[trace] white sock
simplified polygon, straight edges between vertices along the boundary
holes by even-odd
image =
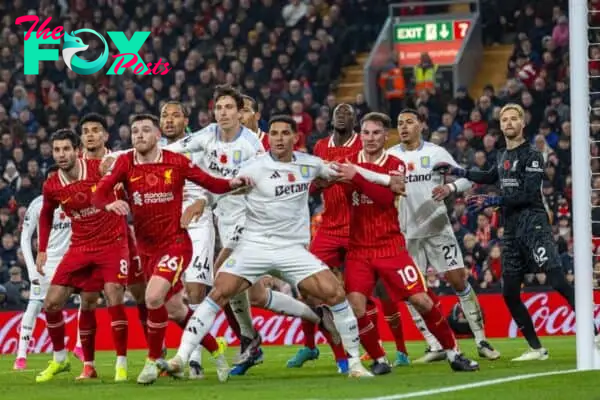
[[[53,356],[54,361],[59,362],[59,363],[65,361],[67,356],[67,351],[68,350],[64,349],[59,351],[54,351]]]
[[[41,311],[43,304],[41,300],[29,300],[26,310],[22,318],[20,330],[19,342],[17,352],[17,358],[26,358],[29,344],[36,324],[36,320]]]
[[[442,347],[438,340],[435,337],[428,329],[425,322],[422,317],[418,312],[411,304],[407,302],[406,304],[410,312],[412,318],[414,322],[417,327],[421,332],[428,345],[432,351],[441,351]]]
[[[462,309],[467,320],[476,342],[478,344],[482,341],[486,340],[482,313],[476,294],[468,282],[466,284],[465,290],[461,292],[457,292]]]
[[[116,365],[118,367],[127,368],[127,357],[125,356],[117,356]]]
[[[194,361],[198,363],[200,365],[202,365],[202,346],[198,345],[192,352],[190,357],[190,361]],[[189,304],[189,308],[194,311],[198,308],[199,304]]]
[[[254,330],[252,318],[250,311],[250,304],[247,290],[233,297],[229,302],[231,306],[233,312],[240,327],[241,332],[242,336],[249,338],[254,338],[256,331]]]
[[[218,312],[220,311],[220,307],[213,301],[209,298],[206,298],[198,307],[194,312],[187,325],[182,336],[180,345],[177,352],[177,356],[181,358],[184,364],[187,364],[193,351],[197,348],[202,339],[210,330]]]
[[[80,348],[82,347],[81,342],[79,327],[79,323],[76,325],[78,326],[77,331],[77,337],[76,348]],[[81,315],[81,303],[78,310],[78,314],[77,316],[79,322]]]
[[[268,298],[264,308],[272,311],[276,313],[302,318],[303,319],[318,324],[320,320],[319,316],[309,307],[305,304],[297,300],[290,296],[274,290],[268,289]]]
[[[357,320],[350,305],[346,299],[342,303],[329,307],[333,315],[334,323],[341,337],[343,346],[349,355],[351,359],[359,360],[359,344],[360,346],[358,326]]]

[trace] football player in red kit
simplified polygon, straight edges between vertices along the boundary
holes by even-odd
[[[356,165],[380,173],[405,175],[405,166],[402,161],[386,153],[384,147],[392,121],[387,115],[379,113],[369,113],[362,119],[360,138],[363,144],[363,150],[350,158],[350,162],[339,166],[340,175],[352,184],[346,185],[346,192],[351,205],[350,229],[351,233],[345,270],[345,282],[348,296],[358,320],[361,342],[374,361],[371,368],[374,374],[390,373],[390,368],[371,321],[366,314],[366,300],[373,292],[377,279],[381,280],[391,300],[398,302],[407,300],[419,311],[431,331],[438,339],[446,351],[451,368],[456,371],[473,371],[479,368],[477,363],[466,358],[460,353],[456,339],[441,311],[427,294],[425,281],[406,248],[405,240],[399,226],[397,205],[400,200],[390,189],[370,182],[357,172]]]
[[[126,364],[127,342],[127,319],[123,304],[123,299],[127,276],[129,256],[127,240],[127,225],[124,217],[115,215],[97,208],[91,202],[100,177],[98,160],[85,160],[78,157],[80,141],[78,136],[71,130],[61,130],[54,133],[51,138],[54,158],[59,168],[58,172],[49,177],[43,187],[44,200],[40,216],[39,229],[39,251],[36,262],[39,273],[43,275],[43,267],[46,261],[46,251],[55,208],[60,206],[72,221],[72,237],[70,246],[57,268],[44,304],[48,331],[53,344],[54,356],[48,367],[35,378],[37,382],[47,382],[57,374],[71,369],[65,346],[65,327],[62,310],[70,295],[77,291],[81,292],[82,302],[90,303],[88,296],[96,298],[98,292],[104,291],[109,305],[108,310],[112,320],[111,324],[117,359],[115,381],[127,380]],[[81,313],[79,326],[84,360],[84,369],[79,378],[84,379],[97,377],[94,365],[94,345],[96,325],[93,310],[86,310]],[[110,201],[117,199],[111,189],[109,197]]]
[[[182,274],[189,264],[192,256],[192,243],[186,230],[180,225],[185,179],[193,182],[216,194],[223,194],[245,185],[247,181],[241,177],[229,180],[212,177],[194,165],[184,156],[159,148],[158,143],[161,137],[158,118],[148,114],[139,114],[131,119],[133,150],[119,155],[111,168],[98,184],[93,202],[96,206],[121,215],[127,215],[131,208],[137,239],[138,248],[146,274],[149,278],[145,297],[148,310],[148,340],[149,350],[147,362],[136,380],[141,384],[150,384],[157,380],[159,372],[156,361],[162,357],[162,349],[169,316],[184,328],[193,313],[191,309],[184,304],[182,294]],[[222,341],[218,343],[212,336],[206,335],[201,344],[215,356],[219,380],[227,380],[229,369],[224,354],[226,344]],[[128,203],[122,200],[113,200],[111,194],[114,186],[119,183],[123,184],[128,196]]]

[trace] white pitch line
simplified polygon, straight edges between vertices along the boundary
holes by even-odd
[[[434,389],[387,396],[367,398],[361,398],[356,400],[397,400],[421,397],[441,394],[445,393],[461,391],[476,388],[500,384],[504,383],[524,380],[542,377],[567,374],[578,372],[575,368],[571,370],[565,370],[528,374],[482,381],[479,382]]]

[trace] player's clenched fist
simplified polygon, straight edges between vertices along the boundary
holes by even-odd
[[[398,195],[405,196],[406,194],[406,185],[405,178],[404,174],[399,171],[390,171],[390,188],[394,193]]]
[[[129,207],[128,203],[123,200],[117,200],[105,206],[106,211],[110,212],[114,212],[115,214],[123,216],[127,216],[128,215],[130,210]]]
[[[45,252],[38,252],[36,260],[36,269],[38,273],[42,276],[45,276],[43,269],[44,265],[46,264],[47,258],[47,253]]]
[[[343,180],[351,181],[358,171],[355,165],[348,162],[346,163],[331,163],[331,167],[337,172],[340,179]]]
[[[248,177],[241,176],[231,179],[229,182],[230,186],[232,189],[236,189],[244,187],[249,187],[254,186],[254,183],[252,179]]]

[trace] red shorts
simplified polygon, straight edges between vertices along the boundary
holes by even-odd
[[[191,241],[187,235],[184,237],[177,238],[168,245],[164,247],[160,250],[149,254],[140,254],[142,264],[149,281],[152,276],[158,276],[170,282],[171,288],[166,297],[165,301],[183,289],[182,275],[190,263],[193,255],[193,249]]]
[[[70,287],[83,291],[90,292],[99,292],[103,290],[105,283],[116,283],[124,286],[127,284],[129,253],[127,245],[124,241],[121,243],[117,242],[109,248],[100,249],[95,251],[86,251],[76,248],[71,248],[66,252],[56,270],[52,280],[51,284]]]
[[[128,236],[129,260],[129,264],[127,282],[128,287],[129,286],[146,282],[146,278],[140,256],[139,255],[137,249],[135,238],[132,230],[128,228]]]
[[[330,235],[327,231],[319,229],[310,243],[309,251],[324,263],[331,268],[339,268],[343,266],[349,241],[348,237]]]
[[[385,287],[387,293],[391,300],[398,302],[403,301],[413,295],[426,292],[426,286],[425,279],[407,251],[406,253],[394,257],[371,259],[370,258],[360,259],[353,258],[346,261],[345,272],[345,285],[347,293],[358,292],[366,296],[367,298],[372,296],[378,279],[380,279]]]

